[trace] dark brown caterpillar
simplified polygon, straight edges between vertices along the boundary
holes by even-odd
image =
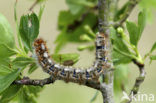
[[[85,69],[80,69],[68,66],[64,66],[59,64],[56,64],[50,57],[48,53],[48,50],[46,46],[46,42],[42,39],[40,38],[36,40],[35,39],[34,45],[35,49],[35,53],[36,53],[39,64],[40,64],[44,71],[51,75],[53,78],[63,80],[67,82],[69,81],[78,83],[82,84],[86,82],[91,80],[97,82],[98,82],[99,75],[105,70],[101,66],[101,65],[104,66],[104,68],[108,68],[109,65],[107,65],[107,58],[106,43],[105,39],[98,34],[97,36],[96,49],[96,63],[95,61],[94,67],[92,67]]]

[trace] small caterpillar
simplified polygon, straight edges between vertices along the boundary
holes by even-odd
[[[105,68],[109,68],[109,66],[107,62],[107,54],[106,45],[106,41],[105,37],[98,34],[97,36],[96,45],[96,60],[93,67],[90,67],[86,69],[70,67],[71,66],[65,66],[58,64],[55,63],[50,57],[48,53],[48,50],[46,46],[46,42],[42,39],[40,38],[35,40],[34,44],[35,52],[37,56],[38,62],[44,71],[51,75],[53,78],[63,80],[67,82],[74,82],[82,84],[86,82],[91,80],[96,82],[100,82],[98,80],[100,74],[103,73]]]
[[[108,54],[109,50],[108,52],[109,48],[109,40],[108,36],[102,33],[98,33],[96,37],[96,61],[94,65],[94,67],[97,67],[97,64],[101,64],[100,65],[103,69],[104,71],[106,68],[110,68],[111,66],[111,65],[108,61],[109,57],[108,59]]]

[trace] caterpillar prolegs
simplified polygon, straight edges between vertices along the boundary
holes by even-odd
[[[48,53],[48,50],[46,46],[46,42],[42,39],[40,38],[35,40],[34,44],[35,52],[37,56],[38,62],[44,71],[51,75],[54,79],[58,79],[63,80],[67,82],[70,81],[70,82],[74,82],[82,84],[86,82],[91,80],[95,82],[98,82],[98,77],[99,79],[100,74],[104,72],[104,69],[109,68],[110,66],[107,59],[107,49],[106,47],[107,43],[107,38],[105,38],[105,36],[98,34],[97,33],[96,48],[96,60],[93,67],[90,67],[86,69],[76,68],[68,66],[64,66],[59,64],[56,64],[50,57]]]

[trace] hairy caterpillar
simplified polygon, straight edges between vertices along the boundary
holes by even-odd
[[[108,59],[109,45],[109,40],[108,35],[106,35],[102,33],[98,33],[96,37],[96,60],[94,66],[95,67],[97,67],[97,65],[101,65],[99,66],[104,70],[108,70],[105,68],[110,68],[111,67],[111,63],[108,62],[109,60],[108,61],[109,57]]]
[[[59,64],[56,64],[50,57],[48,53],[48,50],[46,46],[46,42],[42,39],[40,38],[35,40],[34,44],[35,50],[35,52],[37,56],[38,61],[43,70],[52,76],[53,78],[63,80],[67,82],[70,81],[70,82],[74,82],[82,84],[86,82],[91,80],[97,82],[98,82],[99,75],[104,72],[104,69],[109,68],[110,65],[108,65],[107,61],[107,50],[106,45],[107,40],[104,35],[97,34],[96,41],[96,60],[93,67],[90,67],[86,69],[81,69],[68,66],[64,66]]]

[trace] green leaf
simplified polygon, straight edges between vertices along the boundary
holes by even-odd
[[[39,3],[47,1],[48,0],[37,0]],[[35,1],[36,0],[34,0],[34,1]]]
[[[24,86],[20,91],[18,97],[18,102],[21,103],[37,103],[34,97],[34,96],[29,93],[28,87]]]
[[[2,76],[6,75],[12,71],[12,69],[7,66],[3,64],[1,64],[0,67],[0,76]]]
[[[7,45],[3,43],[0,43],[0,59],[8,58],[9,57],[16,54],[17,52],[13,49],[11,48]]]
[[[140,5],[141,9],[146,10],[146,12],[148,16],[147,15],[147,19],[150,23],[154,23],[152,22],[154,18],[154,15],[153,10],[156,9],[156,0],[141,0],[139,4],[139,7]]]
[[[57,54],[66,43],[67,43],[68,39],[66,32],[66,29],[62,30],[62,31],[57,37],[55,41],[56,45],[57,44],[55,48],[55,54]]]
[[[61,29],[64,27],[74,23],[74,21],[80,17],[80,15],[74,15],[69,11],[61,11],[59,12],[58,23],[58,28]]]
[[[35,63],[31,64],[31,65],[28,71],[29,74],[33,73],[38,67],[36,63]]]
[[[140,12],[138,16],[138,26],[133,22],[127,21],[126,24],[127,29],[129,33],[130,40],[131,44],[135,45],[136,47],[138,43],[138,42],[140,39],[146,23],[146,17],[145,10],[141,12]]]
[[[68,53],[66,54],[53,54],[52,57],[55,61],[62,64],[66,61],[72,60],[74,64],[75,63],[79,60],[79,54],[75,53]]]
[[[128,65],[119,65],[115,67],[114,78],[114,90],[116,94],[122,92],[123,85],[125,88],[127,87],[129,70]]]
[[[118,20],[121,18],[127,7],[128,4],[129,6],[129,2],[128,2],[126,3],[125,3],[121,9],[117,11],[114,17],[116,18],[114,18],[116,22]]]
[[[147,0],[149,1],[145,0],[141,0],[140,5],[141,6],[144,8],[151,8],[149,9],[153,8],[156,8],[156,1],[154,0]]]
[[[130,42],[134,45],[137,46],[138,42],[138,41],[140,37],[137,25],[135,23],[128,21],[127,20],[126,25],[127,29],[129,33],[130,38]]]
[[[20,73],[22,69],[17,69],[12,72],[0,78],[0,94],[2,92],[11,85],[12,82],[17,78]]]
[[[96,25],[97,21],[97,19],[96,15],[92,13],[88,13],[84,19],[83,22],[82,22],[73,29],[70,31],[69,32],[67,27],[64,27],[61,32],[58,36],[55,42],[57,44],[55,49],[55,53],[58,53],[61,48],[68,42],[79,42],[77,43],[82,42],[86,42],[83,40],[81,40],[81,34],[82,36],[85,32],[86,34],[85,26],[87,25],[91,28],[92,28]],[[91,21],[93,22],[90,22]]]
[[[0,76],[6,75],[6,74],[10,73],[13,69],[12,67],[11,69],[11,64],[12,66],[10,59],[8,58],[4,59],[1,60],[0,58]]]
[[[10,25],[5,17],[1,14],[0,15],[0,49],[1,47],[0,52],[0,56],[1,58],[0,59],[2,59],[6,57],[6,58],[14,54],[10,49],[13,49],[15,45],[15,41],[13,36],[13,32]],[[10,51],[7,51],[8,50]]]
[[[21,17],[20,22],[20,27],[19,29],[21,38],[22,38],[24,45],[32,51],[32,44],[33,42],[37,37],[39,33],[39,21],[37,15],[34,13],[33,13],[29,15],[25,15]]]
[[[150,57],[150,65],[154,59],[155,61],[156,59],[156,55],[150,55],[149,59]]]
[[[121,54],[116,51],[113,50],[112,54],[113,64],[116,65],[123,64],[127,64],[131,62],[132,60],[132,58],[126,56]]]
[[[156,42],[155,42],[152,47],[150,51],[152,53],[156,48]]]
[[[73,15],[74,13],[74,15],[86,10],[86,7],[93,7],[97,4],[95,4],[89,1],[85,0],[66,0],[67,5],[68,5],[70,10]]]
[[[8,47],[13,48],[15,45],[15,41],[13,36],[13,32],[10,25],[5,17],[1,14],[0,15],[0,43],[3,43],[7,45]]]
[[[156,55],[153,55],[151,56],[150,57],[151,60],[156,60]]]
[[[113,46],[114,47],[123,52],[128,54],[132,54],[131,53],[128,48],[128,47],[124,41],[123,41],[121,36],[117,34],[115,29],[113,28],[110,29],[111,33],[111,38]]]
[[[39,91],[40,93],[43,89],[43,87],[37,86],[28,86],[28,89],[30,93],[31,93],[36,97],[40,96],[39,95]]]
[[[15,97],[19,91],[21,87],[21,85],[11,85],[11,86],[4,91],[3,91],[1,96],[0,103],[7,103]]]
[[[35,61],[35,59],[26,57],[18,57],[14,59],[12,63],[14,63],[12,64],[16,66],[14,67],[20,67],[20,68],[28,65],[29,64],[36,62]]]
[[[113,49],[114,48],[112,52],[113,62],[115,65],[122,64],[126,64],[131,62],[132,60],[132,58],[130,57],[132,54],[128,48],[127,44],[123,41],[122,36],[117,34],[116,30],[113,28],[110,29],[111,33],[111,40],[113,45]]]
[[[139,13],[138,18],[138,30],[139,28],[138,36],[138,40],[139,40],[143,31],[146,24],[146,14],[144,9],[143,11]]]
[[[43,88],[36,86],[23,86],[23,89],[22,87],[18,95],[18,97],[19,103],[37,103],[36,98],[37,96],[38,98],[38,94],[42,89]]]

